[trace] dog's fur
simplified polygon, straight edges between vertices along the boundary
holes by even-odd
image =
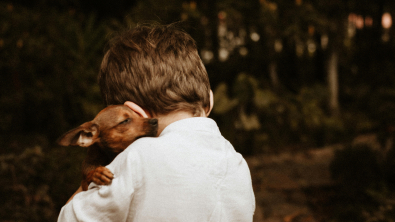
[[[79,146],[88,148],[87,155],[82,164],[82,170],[83,178],[81,184],[83,190],[87,190],[89,185],[92,181],[100,185],[110,184],[113,178],[113,174],[104,166],[108,165],[114,158],[138,138],[148,136],[156,136],[158,126],[157,119],[143,118],[125,105],[113,105],[106,108],[99,112],[93,120],[85,123],[78,127],[68,132],[58,139],[58,144],[64,146]]]

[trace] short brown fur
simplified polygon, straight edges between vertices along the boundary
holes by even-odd
[[[138,138],[146,136],[156,136],[158,124],[156,119],[143,118],[126,106],[122,105],[114,105],[106,108],[99,112],[93,120],[85,123],[78,127],[68,132],[58,139],[58,144],[65,146],[79,146],[88,148],[87,155],[82,164],[82,170],[83,178],[81,184],[83,190],[87,190],[89,184],[93,181],[100,185],[111,183],[112,175],[108,168],[102,167],[111,163],[114,158]]]

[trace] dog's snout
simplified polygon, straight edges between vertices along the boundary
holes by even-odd
[[[148,122],[149,124],[154,125],[154,126],[158,124],[158,120],[156,119],[150,119]]]

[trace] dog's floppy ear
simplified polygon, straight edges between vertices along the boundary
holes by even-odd
[[[67,132],[61,137],[57,140],[57,143],[62,146],[76,146],[87,147],[97,142],[99,134],[99,130],[97,125],[90,122],[87,122],[76,128]]]

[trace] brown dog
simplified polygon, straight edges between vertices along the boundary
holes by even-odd
[[[83,178],[81,185],[83,190],[87,190],[90,182],[94,182],[99,185],[105,185],[111,183],[113,175],[105,166],[112,162],[112,160],[138,138],[148,136],[156,136],[158,125],[157,119],[144,118],[140,116],[125,105],[109,106],[98,113],[96,117],[91,121],[87,122],[76,128],[68,132],[58,139],[58,144],[64,146],[79,146],[88,148],[87,155],[82,164],[82,170]]]

